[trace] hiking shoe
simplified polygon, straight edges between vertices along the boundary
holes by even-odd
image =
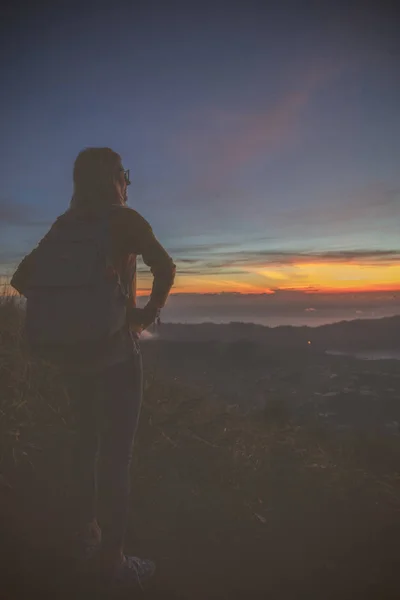
[[[78,534],[74,536],[73,547],[73,555],[75,559],[79,562],[85,562],[90,561],[95,558],[100,548],[101,544],[101,540],[92,537],[83,536]]]
[[[134,587],[138,586],[142,588],[144,583],[150,579],[155,574],[155,564],[151,560],[138,558],[133,556],[125,556],[124,561],[116,570],[112,577],[113,582],[119,587]]]

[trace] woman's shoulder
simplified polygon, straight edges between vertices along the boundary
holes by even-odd
[[[127,227],[129,228],[134,227],[147,229],[151,227],[147,220],[142,216],[139,212],[132,208],[127,206],[116,206],[112,216],[113,220],[118,223],[122,225],[125,229]]]

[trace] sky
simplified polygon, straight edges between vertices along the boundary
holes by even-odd
[[[383,292],[391,296],[400,289],[400,111],[399,43],[394,10],[385,5],[333,2],[157,2],[147,1],[99,3],[54,3],[38,8],[13,2],[2,14],[0,149],[2,186],[0,190],[0,273],[10,273],[21,258],[37,244],[54,219],[67,209],[72,192],[72,166],[77,153],[86,146],[109,146],[122,155],[124,167],[132,169],[128,203],[151,223],[154,233],[177,263],[177,275],[173,292],[192,300],[198,294],[263,295],[317,294]],[[139,275],[139,294],[148,294],[152,277],[141,263]]]

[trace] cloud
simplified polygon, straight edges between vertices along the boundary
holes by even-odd
[[[29,217],[29,210],[25,205],[14,202],[4,198],[0,198],[0,225],[6,225],[10,226],[16,225],[25,224]]]
[[[200,252],[205,252],[209,253],[211,252],[218,251],[222,248],[234,247],[237,244],[225,242],[209,242],[211,243],[197,244],[192,244],[184,246],[170,246],[169,250],[176,254],[185,253],[189,253],[191,254]],[[184,258],[181,260],[188,262],[193,259],[188,258]]]
[[[341,250],[337,251],[331,251],[309,254],[310,257],[316,257],[322,262],[351,262],[375,265],[384,263],[386,264],[391,263],[396,264],[400,264],[400,250]]]
[[[376,184],[371,184],[365,189],[365,193],[367,201],[367,206],[376,207],[383,207],[390,208],[394,207],[397,211],[397,215],[400,215],[400,187],[396,186],[390,186],[384,183],[374,183]],[[364,193],[360,196],[364,199]]]
[[[39,220],[39,214],[36,208],[29,204],[18,202],[4,197],[0,199],[0,227],[9,226],[41,226],[48,223],[48,221]]]
[[[210,255],[208,246],[197,246],[193,248],[189,246],[185,248],[181,248],[180,252],[191,255],[198,254],[197,258],[190,259],[190,263],[186,264],[183,269],[179,269],[180,258],[179,253],[173,254],[178,267],[178,273],[203,274],[208,274],[212,271],[233,273],[227,270],[240,267],[239,272],[245,272],[246,267],[262,266],[269,267],[274,266],[279,267],[303,264],[317,263],[321,264],[332,263],[350,263],[368,266],[400,265],[400,249],[377,250],[361,249],[352,250],[347,249],[331,251],[282,251],[278,249],[243,250],[231,250],[223,249]]]
[[[292,210],[280,214],[280,223],[289,223],[302,228],[306,225],[309,229],[318,226],[327,227],[336,231],[340,235],[343,231],[343,227],[350,225],[353,229],[355,225],[358,230],[368,227],[376,228],[377,221],[387,221],[399,223],[400,213],[400,187],[381,181],[375,181],[355,190],[348,192],[338,192],[327,201],[310,206]]]
[[[250,115],[236,118],[235,127],[229,132],[225,132],[224,136],[214,140],[213,144],[219,155],[219,159],[209,166],[208,179],[209,184],[213,185],[226,178],[234,171],[254,159],[259,158],[260,154],[277,151],[292,139],[300,113],[307,103],[310,95],[310,90],[299,90],[287,94],[274,109],[262,114]]]
[[[179,141],[179,147],[189,161],[196,174],[185,192],[208,193],[218,193],[223,185],[233,178],[240,168],[270,153],[275,153],[280,151],[294,140],[298,134],[298,128],[303,112],[308,105],[312,97],[326,82],[330,80],[342,70],[342,66],[312,65],[303,74],[300,82],[282,96],[274,105],[262,112],[246,114],[215,108],[204,114],[202,118],[198,118],[194,128],[183,135]]]
[[[222,267],[209,267],[188,269],[180,268],[178,264],[177,273],[179,276],[186,275],[194,276],[196,275],[200,276],[205,275],[215,275],[219,276],[226,275],[244,275],[248,274],[248,271],[244,269],[233,269],[229,268],[225,269]],[[152,277],[148,268],[138,268],[138,273],[143,276],[144,275],[150,277]]]
[[[0,278],[3,277],[9,278],[13,273],[16,267],[22,258],[21,254],[14,252],[16,253],[5,251],[0,251]]]

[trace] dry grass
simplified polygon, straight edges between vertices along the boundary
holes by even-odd
[[[131,518],[131,527],[135,534],[135,544],[168,565],[167,582],[184,597],[204,597],[204,572],[208,573],[207,585],[223,586],[229,597],[225,576],[229,571],[230,585],[246,588],[252,571],[252,586],[285,598],[282,580],[288,582],[309,573],[310,581],[316,581],[316,572],[322,568],[322,581],[327,578],[324,564],[339,564],[341,553],[357,530],[361,544],[362,536],[377,536],[382,522],[393,525],[399,510],[400,486],[400,445],[397,438],[330,432],[313,424],[298,426],[274,400],[264,414],[244,417],[215,397],[198,389],[160,380],[155,363],[145,365],[145,397],[133,461],[135,511]],[[0,472],[4,488],[7,481],[28,498],[33,475],[42,481],[65,483],[65,474],[60,466],[66,465],[73,438],[73,422],[67,398],[56,369],[31,360],[24,345],[22,333],[23,314],[15,299],[3,298],[0,308]],[[375,550],[365,546],[365,564],[374,557]],[[258,562],[266,552],[272,571]],[[361,561],[363,549],[358,548],[353,558]],[[338,582],[341,578],[333,572],[332,581]],[[52,453],[52,467],[45,458]],[[182,563],[188,574],[182,579]],[[212,571],[217,563],[223,571]]]
[[[7,473],[20,464],[29,464],[33,467],[36,454],[40,452],[39,439],[46,432],[55,432],[67,427],[68,413],[68,400],[61,386],[57,370],[31,359],[23,339],[23,323],[24,315],[16,296],[2,296],[0,304],[0,469]]]
[[[184,453],[195,447],[212,450],[215,456],[213,471],[223,473],[229,471],[228,466],[247,480],[250,472],[253,483],[260,477],[265,478],[279,456],[279,464],[283,460],[295,470],[299,470],[308,481],[310,471],[323,478],[327,484],[340,490],[361,480],[375,481],[380,490],[396,496],[399,478],[396,467],[400,464],[400,445],[394,437],[328,432],[312,424],[300,427],[291,422],[284,402],[272,397],[263,414],[244,418],[234,408],[230,409],[217,398],[204,396],[204,392],[173,382],[166,383],[158,379],[155,364],[145,365],[145,398],[139,437],[139,444],[151,444],[152,459],[162,458],[163,448],[171,447]],[[0,457],[0,468],[5,473],[22,462],[33,466],[43,440],[59,436],[63,439],[73,428],[67,397],[56,369],[31,359],[24,344],[22,332],[23,313],[15,296],[3,296],[0,303]]]

